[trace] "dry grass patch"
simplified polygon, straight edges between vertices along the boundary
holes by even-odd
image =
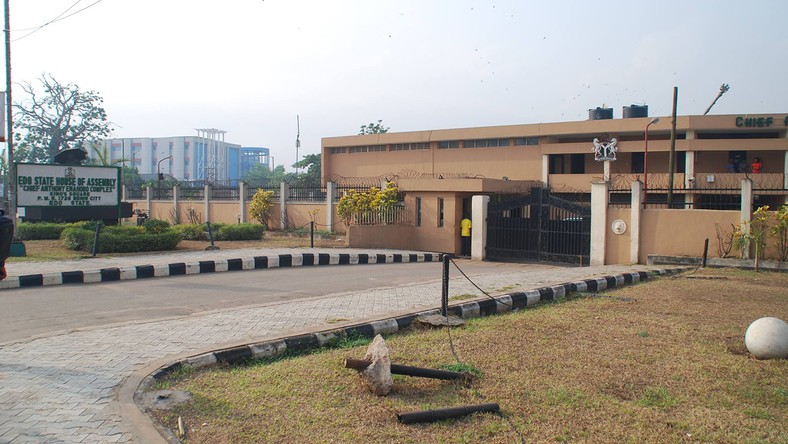
[[[523,439],[527,442],[788,442],[788,361],[756,361],[738,346],[749,323],[765,315],[788,318],[788,274],[712,270],[728,279],[668,278],[607,293],[618,298],[580,298],[510,314],[470,321],[465,327],[452,330],[455,350],[462,360],[482,373],[472,385],[396,376],[391,395],[377,399],[366,390],[356,372],[342,368],[343,356],[362,357],[365,345],[238,367],[191,373],[172,382],[173,388],[194,393],[193,402],[154,415],[166,426],[175,430],[178,416],[182,416],[188,428],[187,443],[318,442],[463,442],[512,443]],[[387,339],[395,363],[438,368],[454,364],[445,329],[392,336]],[[507,418],[487,414],[437,423],[405,426],[398,423],[394,413],[488,402],[498,402]]]

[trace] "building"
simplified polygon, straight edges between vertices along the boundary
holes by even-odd
[[[241,153],[241,164],[240,177],[244,177],[250,169],[259,164],[264,166],[269,169],[271,168],[270,153],[269,148],[261,147],[243,147]]]
[[[115,164],[121,163],[131,167],[136,167],[141,174],[150,174],[165,173],[181,180],[205,180],[214,182],[219,181],[236,180],[240,178],[242,151],[241,145],[224,142],[223,131],[218,130],[198,130],[198,136],[186,136],[155,138],[120,138],[106,139],[103,144],[109,155],[108,162]]]
[[[677,192],[672,200],[693,208],[723,204],[734,206],[739,203],[726,200],[725,193],[707,194],[706,189],[738,189],[742,178],[749,175],[754,181],[755,190],[764,190],[757,197],[757,203],[775,205],[785,203],[788,185],[788,114],[681,116],[677,117],[673,181],[675,185],[670,189],[669,161],[671,146],[671,117],[649,118],[646,106],[624,107],[624,118],[613,119],[613,110],[608,108],[591,109],[589,120],[581,121],[419,131],[322,138],[322,173],[324,180],[339,182],[344,178],[453,178],[457,177],[541,181],[557,192],[588,193],[594,179],[609,179],[613,189],[628,190],[632,181],[639,179],[646,183],[647,203],[665,203],[669,190]],[[600,146],[610,147],[615,160],[595,161],[595,139]],[[757,159],[760,166],[753,171],[753,163]]]

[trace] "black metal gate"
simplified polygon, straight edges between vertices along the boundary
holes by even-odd
[[[499,202],[491,202],[488,208],[487,257],[492,260],[528,260],[544,262],[561,262],[588,265],[590,250],[590,206],[569,201],[552,195],[549,188],[533,188],[529,194]]]

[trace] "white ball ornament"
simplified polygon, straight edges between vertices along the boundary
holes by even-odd
[[[749,352],[758,359],[781,359],[788,358],[788,323],[778,318],[772,317],[763,317],[752,322],[745,332],[745,344]]]

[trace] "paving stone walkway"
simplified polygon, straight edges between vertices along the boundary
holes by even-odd
[[[132,424],[125,423],[116,404],[118,388],[129,375],[156,360],[186,353],[198,354],[231,342],[258,342],[263,339],[286,336],[288,332],[334,328],[334,320],[356,320],[375,317],[384,318],[388,314],[405,310],[419,311],[440,306],[441,282],[430,283],[333,295],[306,300],[255,307],[229,309],[198,316],[109,327],[47,337],[0,346],[0,443],[116,443],[142,442]],[[644,266],[617,266],[570,268],[533,265],[523,266],[522,271],[473,276],[477,285],[489,292],[519,291],[599,276],[652,269]],[[451,294],[482,294],[452,269]]]

